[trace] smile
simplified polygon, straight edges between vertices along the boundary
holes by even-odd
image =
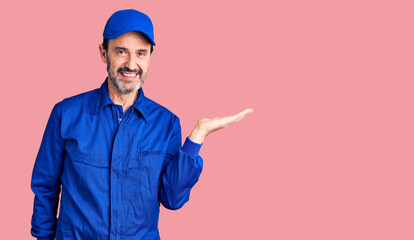
[[[120,72],[120,73],[125,79],[130,80],[134,79],[138,74],[139,73],[134,73]]]

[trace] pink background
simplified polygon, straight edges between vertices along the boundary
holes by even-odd
[[[193,190],[189,204],[179,211],[161,210],[160,233],[165,240],[224,239],[314,239],[321,240],[344,239],[414,239],[413,148],[414,139],[413,88],[414,41],[412,1],[307,1],[303,0],[283,1],[225,1],[221,0],[197,1],[91,1],[78,1],[11,1],[0,5],[1,53],[1,150],[0,187],[1,239],[30,239],[30,223],[34,196],[30,189],[31,172],[45,126],[53,105],[64,98],[99,87],[106,76],[106,67],[99,58],[98,49],[106,20],[116,9],[135,8],[148,14],[153,20],[157,45],[152,58],[149,76],[144,86],[145,94],[170,109],[181,118],[183,137],[187,136],[198,118],[233,114],[249,106],[256,111],[237,124],[207,137],[201,152],[205,166],[199,182]]]

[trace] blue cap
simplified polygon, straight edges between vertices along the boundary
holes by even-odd
[[[112,15],[108,20],[105,27],[103,34],[103,39],[112,39],[117,37],[127,32],[133,31],[137,31],[141,33],[148,38],[149,41],[155,46],[154,38],[153,27],[151,19],[145,14],[136,10],[132,9],[128,9],[126,10],[120,10],[112,14]]]

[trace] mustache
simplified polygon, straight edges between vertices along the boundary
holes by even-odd
[[[143,72],[141,69],[137,69],[131,70],[129,68],[125,67],[122,67],[118,69],[117,72],[118,73],[122,71],[122,72],[137,73],[141,75]]]

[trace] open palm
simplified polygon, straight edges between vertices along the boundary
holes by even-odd
[[[202,142],[207,135],[213,132],[226,127],[241,120],[242,119],[247,115],[252,112],[253,112],[253,109],[248,108],[236,114],[222,117],[208,118],[204,118],[199,120],[191,133],[189,137],[191,141],[198,143],[202,143]]]

